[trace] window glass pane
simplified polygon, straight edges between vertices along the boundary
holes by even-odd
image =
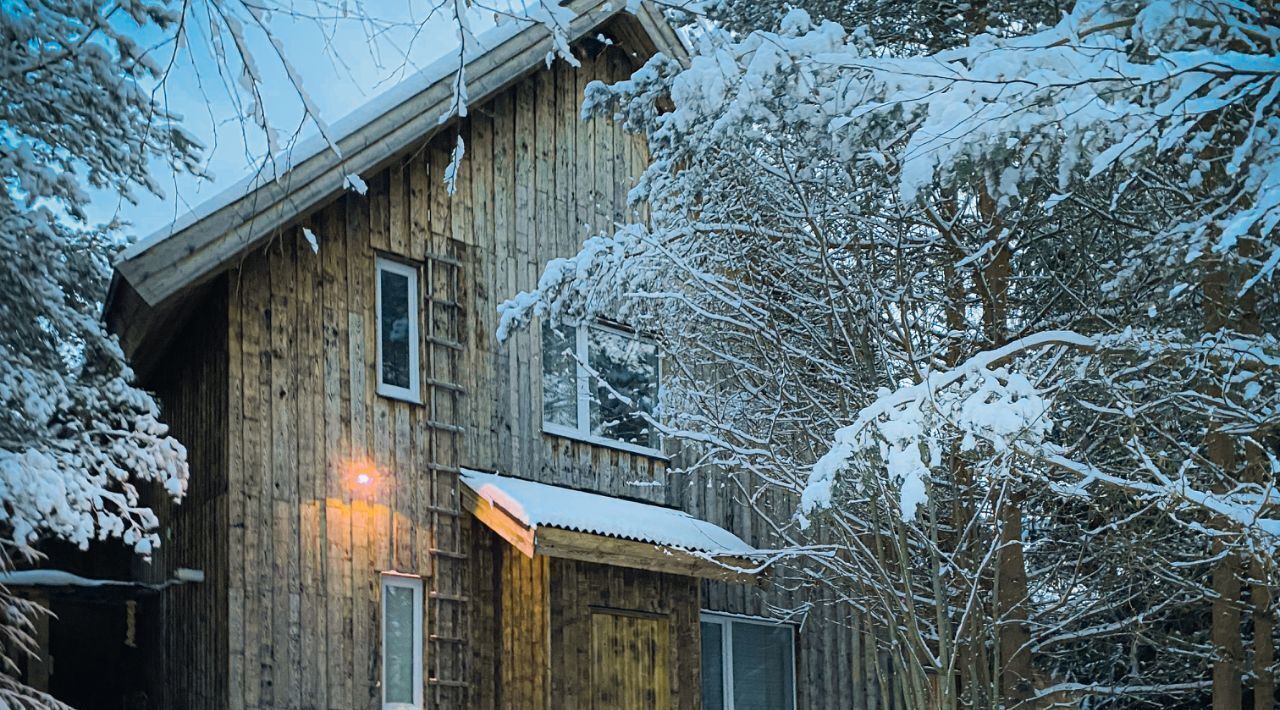
[[[793,684],[792,637],[789,627],[748,623],[733,622],[732,645],[731,653],[733,666],[733,698],[735,710],[793,710]]]
[[[385,589],[384,609],[385,623],[383,646],[386,685],[385,690],[385,703],[414,703],[414,636],[419,630],[415,627],[414,590],[408,587],[387,585]]]
[[[410,376],[410,279],[404,274],[381,270],[379,276],[381,320],[379,324],[382,364],[381,381],[385,384],[408,389],[411,385]]]
[[[574,327],[544,322],[542,327],[543,405],[544,422],[577,429],[577,389],[576,384],[577,364],[572,355],[576,347],[576,332]]]
[[[701,674],[703,710],[724,710],[724,700],[723,675],[724,671],[722,637],[722,625],[715,623],[701,622]]]
[[[656,448],[658,443],[657,434],[637,412],[654,413],[657,396],[657,348],[655,343],[632,336],[589,327],[588,363],[604,382],[593,381],[590,415],[591,434],[601,437]],[[630,405],[615,397],[609,388],[632,401]]]

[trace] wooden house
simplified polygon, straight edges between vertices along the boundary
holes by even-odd
[[[343,153],[300,150],[291,169],[269,183],[244,185],[128,250],[118,263],[105,315],[191,456],[190,492],[180,506],[162,504],[165,540],[150,564],[134,563],[134,581],[160,591],[140,597],[134,619],[140,681],[127,703],[106,693],[99,707],[212,709],[323,708],[695,709],[894,708],[877,677],[879,661],[860,620],[711,561],[716,555],[741,560],[770,541],[746,505],[670,469],[669,454],[635,414],[601,402],[568,351],[579,353],[643,404],[659,387],[656,347],[618,324],[538,325],[501,345],[495,339],[497,304],[535,282],[548,259],[573,254],[589,233],[631,217],[625,196],[647,161],[643,140],[602,119],[581,121],[579,109],[587,82],[623,80],[655,51],[684,56],[679,38],[648,3],[634,15],[605,0],[573,0],[570,34],[580,66],[546,61],[552,40],[541,26],[493,30],[466,64],[471,109],[448,120],[451,73],[429,70],[335,129]],[[445,174],[459,136],[467,147],[451,191]],[[807,606],[806,620],[772,618],[771,608]],[[197,570],[203,581],[164,586],[180,569]],[[54,647],[52,672],[75,649]]]

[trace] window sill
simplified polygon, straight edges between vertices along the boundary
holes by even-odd
[[[379,383],[376,388],[376,394],[382,397],[420,406],[424,404],[423,400],[417,393],[410,389],[390,386]]]
[[[569,439],[580,442],[643,456],[666,463],[670,463],[670,457],[661,450],[629,443],[581,433],[576,430],[551,424],[544,424],[542,430],[545,435]]]

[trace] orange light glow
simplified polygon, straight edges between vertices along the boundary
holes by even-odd
[[[365,459],[359,459],[348,462],[345,467],[343,478],[347,488],[354,494],[358,494],[362,497],[372,496],[380,485],[382,476],[372,461]]]

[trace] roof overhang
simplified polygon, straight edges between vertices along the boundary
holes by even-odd
[[[483,524],[528,557],[540,555],[689,576],[748,583],[756,581],[759,564],[751,558],[758,552],[728,531],[679,510],[495,474],[464,470],[461,476],[463,506]]]
[[[92,578],[57,569],[34,569],[0,572],[0,587],[55,598],[68,598],[82,600],[104,600],[131,599],[157,593],[172,585],[204,582],[203,571],[179,568],[172,579],[157,583],[134,580],[124,580]]]
[[[334,200],[346,189],[349,175],[372,175],[449,125],[454,92],[448,61],[415,76],[356,114],[333,124],[341,157],[320,139],[294,149],[287,162],[293,165],[277,177],[261,177],[237,184],[196,208],[185,217],[126,249],[117,262],[105,308],[108,322],[120,336],[127,355],[132,356],[145,341],[150,347],[153,329],[180,308],[185,296],[235,264],[242,255]],[[465,59],[465,69],[471,104],[476,106],[540,67],[553,49],[552,35],[541,23],[533,23],[518,29],[495,28],[477,38],[483,50]],[[572,43],[610,23],[624,46],[651,54],[659,52],[682,59],[687,55],[676,32],[649,3],[643,3],[635,14],[625,12],[626,3],[615,0],[572,0],[566,6],[576,14],[567,34]]]

